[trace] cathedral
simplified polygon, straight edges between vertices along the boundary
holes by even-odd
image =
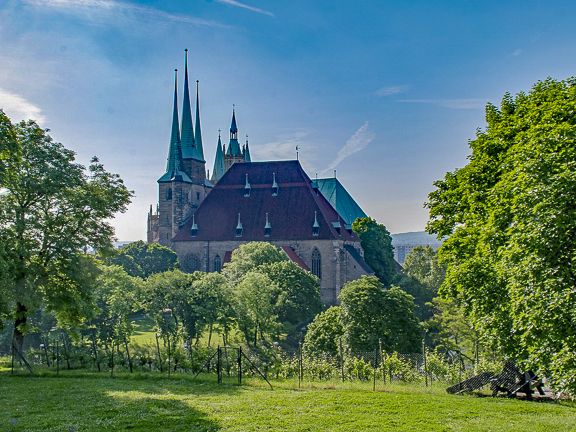
[[[173,249],[178,255],[182,271],[220,271],[223,265],[231,259],[232,251],[243,243],[251,241],[267,241],[281,248],[292,261],[319,277],[322,301],[328,305],[336,303],[340,289],[346,282],[373,272],[364,260],[360,241],[352,230],[352,224],[355,219],[366,215],[336,177],[311,180],[297,160],[275,161],[252,161],[248,141],[240,146],[235,112],[233,109],[228,146],[223,146],[220,134],[217,142],[214,165],[211,177],[206,172],[201,128],[198,86],[196,81],[196,99],[195,120],[193,125],[188,75],[188,64],[186,55],[184,79],[182,117],[179,121],[177,76],[175,76],[174,101],[171,134],[165,173],[158,179],[158,203],[155,211],[150,207],[147,223],[147,241],[160,243]]]

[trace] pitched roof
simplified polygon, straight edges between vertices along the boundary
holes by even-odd
[[[311,182],[298,161],[276,161],[274,162],[257,162],[233,164],[208,195],[195,213],[195,221],[198,226],[198,231],[195,237],[190,236],[191,219],[186,222],[175,236],[174,241],[200,240],[223,241],[229,240],[257,241],[302,240],[327,239],[358,240],[354,234],[344,229],[337,230],[333,223],[342,219],[322,194],[312,188]],[[236,228],[240,212],[243,228],[242,237],[236,237]],[[313,235],[312,226],[314,222],[315,212],[320,226],[317,237]],[[265,236],[266,213],[268,213],[271,231],[269,236]],[[274,174],[278,185],[278,194],[274,197],[272,186]],[[246,174],[250,185],[249,197],[246,190]]]
[[[360,218],[367,217],[366,213],[364,212],[344,187],[337,178],[327,178],[325,179],[318,179],[314,181],[322,195],[327,199],[336,210],[347,225],[352,225],[355,219]]]
[[[219,134],[216,153],[215,157],[214,166],[212,173],[211,181],[216,182],[224,175],[225,170],[224,157],[220,135]]]

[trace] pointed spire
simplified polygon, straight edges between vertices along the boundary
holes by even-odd
[[[314,222],[312,228],[312,235],[314,236],[318,236],[319,234],[320,225],[319,225],[317,217],[317,211],[315,211],[314,214]]]
[[[188,50],[185,48],[185,67],[184,88],[181,131],[182,136],[181,137],[183,159],[195,158],[195,144],[194,131],[192,122],[191,105],[189,92],[188,69]]]
[[[211,181],[216,182],[225,174],[224,154],[223,146],[222,146],[220,133],[219,132],[216,154],[214,164]]]
[[[196,84],[196,109],[195,132],[195,152],[194,159],[204,162],[203,146],[202,139],[201,127],[200,118],[199,90],[199,82],[197,79]]]
[[[235,116],[235,107],[233,107],[233,113],[230,130],[230,139],[237,139],[237,134],[238,130],[236,121]]]
[[[246,135],[246,141],[243,154],[244,154],[244,158],[245,162],[251,162],[251,157],[248,142],[248,135]]]
[[[178,181],[191,182],[191,181],[187,174],[183,171],[182,154],[180,136],[178,113],[177,86],[177,69],[175,69],[174,105],[173,110],[173,115],[171,135],[169,151],[167,161],[166,173],[157,181],[162,182],[166,182],[174,180]]]
[[[235,108],[233,108],[233,112],[231,125],[230,130],[230,139],[226,155],[234,157],[243,157],[242,151],[238,142],[237,135],[238,131],[237,126],[235,115]]]

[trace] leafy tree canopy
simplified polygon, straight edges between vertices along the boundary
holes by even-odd
[[[347,341],[347,345],[353,352],[366,351],[372,351],[377,348],[381,339],[384,349],[402,352],[413,352],[419,349],[421,338],[421,333],[417,319],[414,313],[414,298],[398,287],[393,286],[387,289],[377,277],[371,276],[362,276],[361,278],[347,283],[340,292],[339,298],[342,309],[342,321]]]
[[[177,254],[170,249],[157,243],[147,243],[143,241],[136,241],[125,246],[116,252],[108,260],[110,263],[122,266],[128,274],[145,278],[153,274],[173,270],[178,267],[178,261]]]
[[[341,338],[344,334],[344,329],[342,323],[342,308],[339,306],[332,306],[325,311],[320,313],[315,317],[313,322],[309,325],[305,336],[303,348],[305,353],[314,356],[328,355],[334,358],[339,354]]]
[[[440,291],[446,296],[454,296],[466,307],[466,311],[483,335],[497,350],[552,378],[558,388],[576,390],[576,307],[576,273],[573,268],[576,261],[576,116],[576,78],[558,81],[549,78],[536,84],[528,94],[505,95],[499,108],[491,104],[486,107],[487,130],[477,132],[477,138],[470,142],[471,152],[468,165],[445,175],[444,179],[435,182],[436,190],[429,194],[430,220],[427,231],[448,237],[440,250],[440,258],[447,266],[447,275]]]
[[[353,230],[359,237],[364,251],[364,258],[367,264],[373,269],[375,273],[386,287],[392,283],[397,271],[393,253],[392,240],[389,232],[384,225],[378,223],[370,217],[365,218],[359,218],[354,221],[352,226]]]
[[[241,245],[232,252],[231,261],[224,265],[223,272],[233,287],[247,274],[247,273],[261,265],[276,262],[287,261],[288,257],[278,247],[266,242],[250,242]]]
[[[55,141],[33,121],[12,124],[9,118],[0,110],[0,254],[0,263],[4,267],[11,318],[15,319],[14,345],[21,348],[28,315],[42,303],[49,309],[55,311],[60,318],[75,321],[81,320],[83,306],[91,300],[91,294],[81,282],[89,273],[80,271],[84,262],[81,251],[89,246],[98,249],[110,247],[113,231],[109,221],[115,213],[124,211],[132,196],[118,175],[108,173],[97,159],[93,158],[87,170],[74,161],[74,153]]]

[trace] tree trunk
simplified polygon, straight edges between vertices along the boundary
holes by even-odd
[[[15,348],[18,352],[23,353],[23,348],[24,336],[23,329],[27,322],[27,307],[21,303],[19,301],[16,306],[16,310],[15,317],[13,334],[12,343]]]

